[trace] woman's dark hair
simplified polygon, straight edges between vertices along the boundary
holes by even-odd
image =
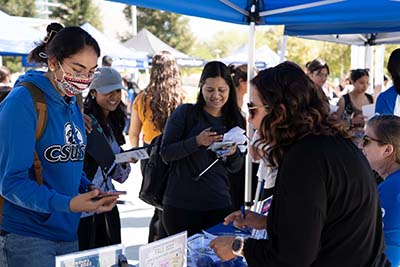
[[[369,78],[369,70],[367,69],[354,69],[356,70],[351,70],[350,79],[352,83],[356,82],[356,81],[364,76],[368,76]]]
[[[96,118],[103,130],[107,136],[111,136],[110,128],[106,125],[109,125],[115,137],[117,142],[120,146],[125,144],[125,139],[123,135],[123,130],[125,126],[126,115],[125,110],[126,112],[126,107],[121,101],[116,110],[110,112],[106,121],[106,119],[103,112],[101,107],[98,104],[95,98],[90,94],[96,89],[92,89],[89,93],[85,99],[84,104],[84,114],[92,114]]]
[[[38,46],[31,51],[28,57],[28,62],[34,62],[45,65],[47,62],[49,57],[55,57],[58,61],[62,63],[64,59],[76,54],[86,46],[91,46],[99,58],[100,54],[100,49],[98,43],[93,37],[80,27],[64,27],[58,23],[52,23],[47,26],[47,34],[43,41],[38,44]]]
[[[11,87],[5,88],[1,86],[0,87],[0,103],[5,99],[10,92],[12,88]]]
[[[236,89],[238,86],[239,88],[240,80],[247,81],[247,72],[248,72],[247,68],[247,64],[238,65],[230,64],[228,66],[230,70],[233,83]]]
[[[161,51],[154,55],[152,59],[152,64],[150,72],[150,82],[143,92],[144,115],[146,112],[147,102],[150,98],[150,108],[152,112],[152,116],[151,119],[157,130],[163,131],[168,118],[178,105],[182,103],[182,85],[180,71],[175,57],[169,51]]]
[[[388,61],[387,69],[390,74],[392,78],[393,84],[398,94],[400,94],[400,48],[396,49],[391,53],[391,54]]]
[[[321,59],[317,58],[311,61],[306,64],[306,68],[310,74],[316,71],[319,72],[323,69],[326,68],[328,72],[329,75],[330,73],[330,72],[328,64],[324,61]]]
[[[7,83],[11,80],[11,76],[10,71],[7,67],[3,66],[1,66],[0,69],[0,83]]]
[[[396,163],[400,163],[400,117],[390,114],[384,115],[377,115],[373,117],[367,121],[367,126],[370,127],[380,144],[391,144],[394,149],[394,160]]]
[[[264,149],[270,146],[267,150],[268,158],[269,163],[273,166],[279,165],[281,162],[285,153],[291,145],[308,134],[325,135],[335,135],[339,133],[345,137],[348,137],[348,133],[341,123],[336,120],[331,119],[330,114],[329,104],[315,88],[314,84],[299,66],[291,62],[284,62],[275,67],[263,70],[255,77],[250,81],[258,93],[264,105],[268,105],[268,113],[263,119],[260,126],[260,143],[264,145]]]
[[[200,78],[199,85],[200,91],[198,95],[197,101],[195,105],[197,110],[202,110],[206,103],[201,90],[205,82],[209,78],[214,78],[219,77],[223,78],[229,87],[229,93],[228,100],[222,108],[222,112],[224,119],[225,124],[228,129],[232,128],[236,126],[245,127],[245,122],[242,116],[238,107],[237,102],[236,90],[232,80],[231,73],[229,69],[224,63],[217,61],[212,61],[207,63],[204,67]]]

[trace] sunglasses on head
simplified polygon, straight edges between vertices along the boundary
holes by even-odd
[[[247,103],[248,110],[249,116],[250,118],[254,118],[255,114],[256,114],[256,110],[260,108],[265,108],[266,110],[267,111],[269,107],[268,105],[258,106],[257,106],[252,103]]]
[[[385,143],[378,139],[371,137],[367,135],[365,135],[363,136],[363,140],[362,144],[364,148],[365,147],[369,145],[370,143],[374,141],[381,144],[385,144]]]

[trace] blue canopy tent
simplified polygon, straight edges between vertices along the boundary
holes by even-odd
[[[199,17],[240,24],[249,25],[249,58],[248,62],[249,66],[254,66],[255,25],[325,25],[332,28],[333,33],[350,33],[391,32],[399,31],[400,21],[399,10],[400,12],[400,1],[392,0],[325,0],[321,1],[315,0],[204,0],[200,1],[196,0],[176,0],[172,1],[158,0],[108,0],[148,8],[164,10],[181,14]],[[248,178],[251,171],[251,164],[247,160],[246,169],[246,194],[245,198],[246,202],[250,202],[251,190],[251,182]],[[248,77],[248,81],[253,76],[253,72],[249,70]]]
[[[98,30],[89,23],[84,24],[80,27],[89,33],[93,37],[94,37],[99,44],[101,51],[101,56],[107,55],[113,58],[113,67],[118,68],[133,68],[144,69],[148,67],[148,62],[146,54],[141,52],[137,52],[136,50],[128,48],[117,42],[112,41],[104,35]]]
[[[333,29],[337,29],[338,24],[342,29],[343,33],[353,33],[355,29],[363,28],[367,32],[375,31],[382,32],[383,27],[385,32],[392,32],[399,27],[399,20],[400,2],[389,0],[327,0],[323,1],[313,0],[245,0],[205,0],[201,1],[193,0],[176,0],[172,1],[156,0],[111,0],[114,1],[149,8],[163,10],[193,16],[240,24],[248,24],[254,20],[256,24],[271,25],[298,25],[303,24],[315,25],[322,24],[329,25]],[[250,11],[253,4],[255,5],[254,12]]]
[[[2,26],[0,33],[0,55],[17,56],[23,56],[28,54],[35,46],[35,42],[40,40],[43,36],[43,34],[36,30],[24,24],[19,22],[11,16],[1,11],[0,12],[0,23]]]

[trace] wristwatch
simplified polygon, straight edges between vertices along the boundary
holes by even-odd
[[[232,243],[232,253],[236,256],[244,257],[243,256],[243,254],[242,254],[244,246],[244,238],[242,237],[236,237]]]

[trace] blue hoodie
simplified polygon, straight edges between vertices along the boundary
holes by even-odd
[[[0,105],[0,194],[4,197],[5,201],[3,208],[2,230],[26,236],[31,236],[54,241],[77,241],[77,230],[79,222],[80,213],[71,213],[69,206],[71,199],[84,189],[90,182],[83,173],[83,161],[86,144],[86,134],[82,114],[76,102],[74,96],[68,104],[41,71],[28,71],[18,79],[17,84],[23,81],[29,81],[39,87],[45,94],[48,113],[47,127],[41,137],[36,144],[35,136],[37,117],[32,98],[28,90],[20,86],[15,87]],[[43,182],[40,186],[36,183],[33,166],[34,152],[35,147],[42,165]]]

